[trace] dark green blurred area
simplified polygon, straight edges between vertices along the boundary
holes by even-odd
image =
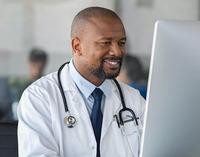
[[[17,106],[23,92],[32,82],[28,78],[22,77],[0,77],[0,122],[12,122],[17,121]]]
[[[21,96],[23,92],[32,82],[33,81],[31,81],[27,78],[11,77],[13,78],[8,78],[8,84],[11,90],[14,92],[15,96],[15,100],[18,101],[19,101]]]

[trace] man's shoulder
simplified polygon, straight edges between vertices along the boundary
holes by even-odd
[[[32,88],[36,89],[34,88],[43,89],[49,90],[48,89],[52,86],[58,85],[57,84],[58,81],[57,76],[57,72],[52,72],[54,73],[50,73],[33,82],[28,88],[29,89],[34,89]]]
[[[121,85],[120,86],[124,92],[132,93],[137,94],[138,94],[138,90],[137,89],[130,86],[120,81],[117,82]]]

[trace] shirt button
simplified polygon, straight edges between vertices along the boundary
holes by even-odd
[[[95,146],[93,146],[90,148],[94,150],[95,148]]]

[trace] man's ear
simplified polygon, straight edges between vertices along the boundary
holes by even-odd
[[[81,54],[81,50],[80,39],[78,37],[74,37],[73,39],[72,37],[71,46],[72,44],[73,53],[80,56]]]

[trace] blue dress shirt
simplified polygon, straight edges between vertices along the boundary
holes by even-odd
[[[69,64],[69,72],[72,78],[80,92],[86,105],[88,111],[91,116],[92,109],[93,107],[94,99],[91,94],[97,86],[96,86],[84,78],[76,69],[73,62],[73,60],[72,58]],[[101,110],[103,114],[103,112],[105,102],[105,98],[108,97],[109,97],[109,93],[111,93],[111,85],[108,80],[106,80],[97,88],[100,88],[103,92],[104,93],[102,97],[101,106]]]

